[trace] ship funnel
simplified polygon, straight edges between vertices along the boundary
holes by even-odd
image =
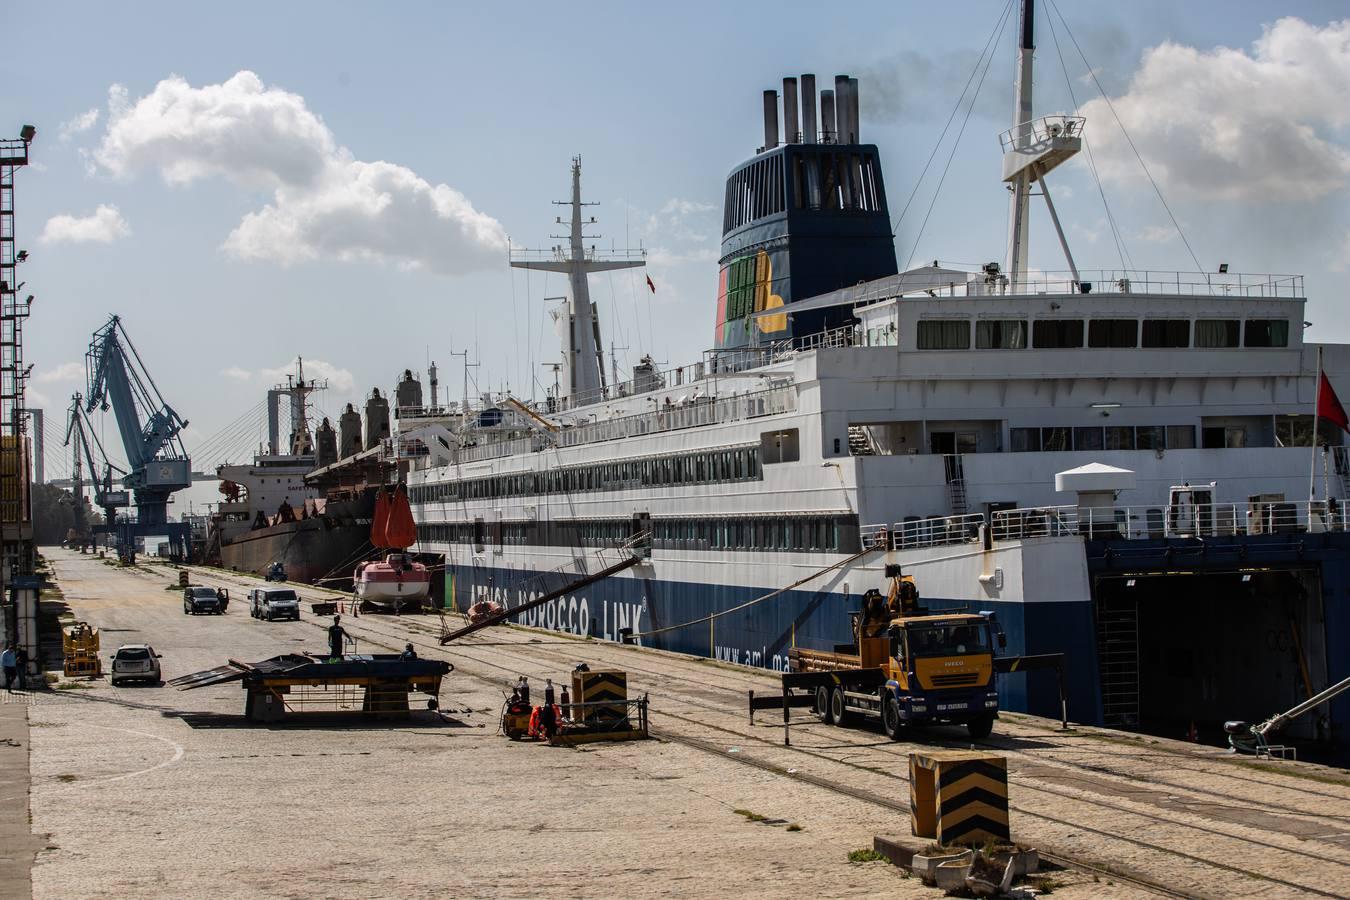
[[[770,150],[777,146],[779,141],[778,122],[778,97],[776,92],[772,90],[765,90],[763,97],[764,123],[764,150]]]
[[[348,403],[339,420],[339,457],[344,459],[358,453],[363,449],[362,442],[362,423],[360,413],[355,410],[353,404]]]
[[[399,418],[404,415],[420,415],[423,411],[423,399],[421,382],[412,374],[411,370],[406,369],[396,388],[396,402],[395,417]]]
[[[817,106],[816,83],[814,74],[804,74],[800,76],[801,91],[802,139],[804,143],[813,144],[817,142]]]
[[[338,459],[338,437],[329,419],[325,417],[316,432],[316,467],[320,468],[335,463]]]
[[[821,100],[821,143],[829,144],[835,142],[836,134],[835,130],[836,122],[835,94],[833,90],[826,89],[820,92]]]
[[[784,143],[796,143],[800,141],[800,135],[798,119],[798,100],[797,79],[792,77],[784,77],[783,82],[783,92],[782,96],[784,119]]]
[[[386,398],[382,396],[378,388],[374,388],[366,403],[365,410],[365,449],[369,449],[379,446],[383,440],[390,436],[389,402]]]

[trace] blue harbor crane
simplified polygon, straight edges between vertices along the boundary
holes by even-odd
[[[85,465],[88,467],[88,482],[92,489],[94,505],[102,509],[107,523],[116,522],[117,509],[130,505],[128,491],[113,489],[113,473],[127,474],[125,470],[111,463],[84,408],[82,394],[75,392],[68,411],[67,427],[63,444],[72,448],[71,478],[69,484],[75,503],[75,530],[81,542],[91,534],[90,523],[85,519],[84,508]],[[94,454],[94,448],[98,449],[98,459],[102,460],[101,467]]]
[[[94,530],[116,534],[120,557],[134,557],[135,537],[159,534],[168,538],[174,555],[183,558],[188,541],[188,524],[169,522],[167,508],[173,493],[191,485],[191,464],[179,434],[189,425],[164,400],[117,315],[112,315],[106,324],[94,333],[86,355],[87,393],[84,399],[84,413],[112,408],[127,460],[127,470],[120,483],[134,494],[137,515],[134,521],[124,516]],[[104,500],[118,499],[109,482]]]

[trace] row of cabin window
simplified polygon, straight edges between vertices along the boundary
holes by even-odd
[[[851,534],[857,523],[839,516],[777,516],[765,517],[659,519],[650,522],[652,546],[657,549],[706,549],[812,551],[838,551],[842,534]],[[418,526],[418,539],[424,542],[459,543],[484,546],[524,545],[528,544],[600,547],[616,547],[632,540],[635,534],[633,521],[628,519],[603,520],[574,523],[488,522],[478,519],[472,522],[422,524]]]
[[[566,467],[542,472],[524,473],[417,486],[411,488],[411,501],[419,503],[436,502],[460,499],[488,499],[502,497],[626,489],[632,487],[714,483],[761,479],[759,447],[743,447],[681,455],[627,460],[595,465]]]
[[[1179,349],[1192,347],[1191,321],[1183,319],[1093,319],[1087,321],[1086,333],[1088,348],[1137,348]],[[1250,319],[1245,322],[1237,319],[1202,319],[1195,321],[1193,346],[1197,348],[1235,348],[1241,346],[1252,348],[1287,347],[1289,342],[1289,321],[1281,319]],[[970,319],[919,320],[916,335],[918,349],[970,349]],[[1038,349],[1080,348],[1084,346],[1084,319],[1040,319],[1030,322],[1031,346]],[[1028,320],[980,320],[975,322],[975,349],[1025,349],[1028,345]]]
[[[1012,452],[1023,452],[1085,450],[1132,450],[1195,449],[1195,427],[1191,425],[1167,426],[1026,427],[1010,429],[1010,443]]]

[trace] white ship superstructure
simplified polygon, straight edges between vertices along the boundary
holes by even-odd
[[[779,142],[775,104],[762,150],[728,179],[716,348],[689,365],[660,370],[646,361],[626,384],[604,384],[591,329],[567,329],[568,376],[559,395],[531,408],[506,398],[451,427],[402,422],[410,441],[421,444],[407,477],[422,551],[445,554],[447,604],[462,610],[484,597],[511,605],[635,551],[646,557],[639,566],[526,615],[524,623],[781,669],[792,645],[826,649],[848,639],[846,612],[896,564],[914,577],[927,603],[996,611],[1013,652],[1067,651],[1076,718],[1125,724],[1184,715],[1189,699],[1160,700],[1148,654],[1175,655],[1178,640],[1151,632],[1152,612],[1129,592],[1151,576],[1204,574],[1189,590],[1221,597],[1218,579],[1245,574],[1234,589],[1250,627],[1293,630],[1303,659],[1272,658],[1258,676],[1218,690],[1276,710],[1295,692],[1325,684],[1348,650],[1326,627],[1324,596],[1350,576],[1340,532],[1347,463],[1339,445],[1312,452],[1317,347],[1304,341],[1304,285],[1300,276],[1080,270],[1064,245],[1069,271],[1057,275],[1027,268],[1026,209],[1032,184],[1048,199],[1043,176],[1075,151],[1085,123],[1071,117],[1030,120],[1030,24],[1023,23],[1018,118],[1005,140],[1004,179],[1014,186],[1008,260],[973,273],[934,265],[897,273],[893,256],[840,261],[834,290],[803,292],[839,248],[824,241],[890,221],[875,147],[858,143],[857,82],[841,76],[816,128],[815,76],[802,76],[803,131],[797,131],[797,79],[784,88],[789,133]],[[1323,347],[1323,367],[1334,382],[1350,384],[1350,352],[1337,345]],[[1005,709],[1036,708],[1037,686],[1011,680],[1003,688]],[[581,245],[580,163],[573,176],[571,260]],[[1213,626],[1224,642],[1245,640],[1232,623]],[[1181,580],[1145,582],[1172,598]],[[1287,617],[1264,597],[1293,598]],[[851,264],[879,276],[851,278]]]

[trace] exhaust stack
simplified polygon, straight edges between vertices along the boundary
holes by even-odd
[[[818,138],[817,133],[817,105],[816,82],[814,74],[804,74],[800,76],[803,143],[815,144]]]
[[[800,131],[798,121],[798,90],[797,79],[792,77],[784,77],[783,82],[783,99],[784,143],[796,143],[800,141]]]
[[[851,143],[861,143],[860,130],[860,114],[859,83],[857,78],[849,77],[849,116],[852,133]]]
[[[778,122],[778,96],[776,91],[766,90],[763,95],[765,150],[770,150],[777,146],[779,141]]]
[[[826,89],[820,92],[821,101],[821,143],[828,144],[835,143],[836,134],[835,130],[836,124],[835,91]]]
[[[851,103],[849,99],[850,89],[850,83],[847,75],[837,75],[835,77],[836,143],[843,144],[849,144],[854,142],[852,138],[853,130],[850,120]]]

